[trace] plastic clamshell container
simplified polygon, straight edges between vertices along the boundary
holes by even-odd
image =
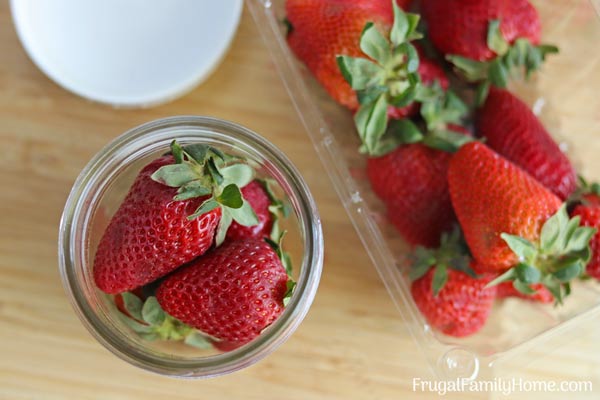
[[[560,308],[513,298],[497,302],[485,327],[475,335],[460,339],[446,336],[432,329],[421,315],[410,295],[410,282],[406,273],[406,257],[408,248],[400,236],[386,220],[383,205],[370,190],[365,171],[365,157],[358,153],[359,143],[350,112],[334,102],[288,48],[285,39],[285,0],[246,0],[248,5],[309,137],[322,161],[341,200],[371,259],[412,336],[421,348],[436,375],[445,379],[484,379],[493,375],[497,366],[523,365],[529,362],[533,353],[539,353],[540,346],[559,345],[569,337],[568,332],[600,316],[600,284],[593,281],[575,283],[572,294]],[[600,52],[597,44],[600,39],[600,5],[593,0],[534,0],[542,21],[542,42],[559,45],[560,54],[549,57],[541,71],[530,82],[514,84],[510,89],[528,103],[571,158],[578,172],[592,181],[600,180],[600,103]]]

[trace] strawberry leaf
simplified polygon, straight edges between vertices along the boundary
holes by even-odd
[[[203,202],[195,211],[195,212],[187,217],[187,219],[191,221],[208,212],[213,210],[218,207],[219,207],[219,203],[213,198],[211,197]]]
[[[492,287],[497,285],[503,282],[514,280],[516,277],[516,272],[515,268],[511,268],[493,280],[489,282],[486,286],[486,288]]]
[[[390,44],[388,40],[386,39],[372,22],[368,22],[365,26],[362,33],[360,41],[360,49],[368,56],[379,63],[381,65],[386,65],[391,55]]]
[[[477,87],[475,97],[475,106],[480,107],[484,104],[487,97],[489,93],[490,87],[491,86],[490,82],[486,80],[486,81],[481,82]]]
[[[293,294],[294,290],[296,286],[296,282],[290,279],[286,283],[286,291],[283,298],[283,304],[285,308],[289,303]]]
[[[212,194],[212,189],[205,187],[203,183],[198,180],[196,180],[185,184],[178,189],[177,194],[173,199],[177,201],[181,201],[193,198],[206,196]]]
[[[224,180],[224,179],[216,165],[215,161],[213,158],[209,158],[206,162],[205,166],[208,173],[216,184],[218,186],[222,185]]]
[[[231,209],[226,207],[222,207],[222,212],[215,238],[215,243],[217,247],[222,244],[226,236],[227,231],[229,228],[233,220],[233,218],[230,212]]]
[[[424,136],[416,125],[409,119],[393,120],[390,125],[390,129],[389,133],[396,137],[399,144],[407,144],[416,143],[422,141]]]
[[[434,252],[430,250],[420,246],[418,246],[415,250],[411,256],[412,260],[411,267],[409,271],[409,279],[413,282],[423,277],[436,262],[436,258]]]
[[[478,277],[477,273],[471,268],[471,261],[469,257],[465,255],[461,255],[450,259],[449,262],[449,266],[453,269],[464,273],[473,278],[477,279]]]
[[[269,238],[264,239],[272,248],[276,253],[288,275],[291,279],[292,267],[291,258],[288,253],[283,250],[283,239],[287,232],[288,231],[283,231],[277,239],[276,241]]]
[[[500,28],[501,22],[500,20],[492,20],[489,25],[487,39],[487,43],[488,47],[498,55],[501,56],[505,55],[509,51],[510,45],[505,39],[502,33]]]
[[[591,239],[596,233],[597,229],[589,227],[579,227],[574,230],[573,235],[567,240],[565,251],[568,252],[578,252],[583,251],[589,248],[590,243]]]
[[[449,130],[442,129],[434,131],[431,135],[426,136],[423,143],[429,147],[443,151],[452,153],[457,151],[460,147],[466,143],[473,141],[472,137]]]
[[[447,282],[448,278],[447,265],[438,263],[435,268],[432,280],[432,289],[434,297],[437,297],[439,293],[443,288]]]
[[[398,46],[398,51],[406,56],[406,70],[409,74],[412,73],[416,73],[418,70],[420,62],[419,55],[414,45],[408,42],[404,42]]]
[[[193,347],[201,349],[207,349],[212,348],[212,343],[209,337],[196,330],[192,330],[189,334],[184,337],[184,343]]]
[[[236,184],[232,183],[224,187],[220,195],[216,196],[216,201],[220,204],[228,208],[237,209],[243,206],[243,200],[241,192],[239,188]]]
[[[170,145],[172,156],[173,154],[174,159],[177,164],[183,163],[183,150],[180,145],[175,141],[177,140],[173,140]]]
[[[514,267],[515,272],[517,280],[525,284],[529,284],[538,283],[541,278],[541,273],[538,269],[524,263],[520,263]]]
[[[191,165],[184,163],[181,164],[171,164],[162,166],[151,175],[151,179],[159,183],[172,187],[179,187],[199,178],[198,174]]]
[[[390,34],[390,36],[392,43],[395,47],[406,41],[408,35],[411,29],[411,23],[410,23],[406,13],[397,5],[396,1],[392,1],[393,7],[394,16],[394,20]],[[416,23],[412,28],[413,32],[416,27]],[[418,18],[417,21],[418,24]]]
[[[416,40],[422,38],[422,35],[416,30],[419,23],[420,17],[418,14],[406,13],[401,9],[395,1],[392,1],[394,14],[394,21],[390,35],[392,43],[395,47],[408,40]]]
[[[563,295],[562,286],[560,282],[552,275],[547,275],[542,282],[544,286],[553,296],[555,300],[555,304],[562,304],[563,300]]]
[[[544,224],[541,231],[540,242],[542,251],[546,251],[547,252],[556,249],[558,241],[561,235],[561,226],[564,222],[563,214],[559,212],[554,215],[547,220]]]
[[[489,79],[492,84],[497,87],[504,88],[508,85],[508,78],[509,72],[503,62],[501,58],[497,58],[491,62],[489,66]]]
[[[191,145],[187,145],[183,147],[183,150],[191,159],[200,164],[204,163],[210,151],[215,149],[203,144],[193,144]]]
[[[520,261],[528,262],[533,263],[537,255],[537,250],[535,246],[528,240],[515,235],[505,234],[507,233],[503,233],[499,236],[506,242],[509,247],[518,257]]]
[[[228,184],[234,184],[241,188],[247,185],[254,179],[255,173],[254,169],[248,165],[239,163],[226,166],[221,168],[220,172],[224,179],[224,182]]]
[[[484,80],[488,77],[489,64],[486,62],[472,60],[461,56],[455,55],[447,55],[446,59],[456,67],[465,77],[468,81],[472,82]]]
[[[368,153],[375,150],[378,142],[385,132],[387,125],[387,112],[388,104],[385,95],[381,94],[376,101],[367,105],[361,106],[355,116],[355,121],[359,134]]]
[[[139,335],[148,334],[152,332],[152,327],[149,326],[141,323],[122,314],[119,314],[122,322]]]
[[[146,299],[141,311],[142,317],[144,321],[151,325],[161,325],[165,322],[166,314],[160,306],[155,296],[151,296]]]
[[[227,212],[231,215],[234,220],[241,225],[246,226],[254,226],[258,224],[259,220],[254,210],[250,204],[244,199],[241,207],[237,208],[228,208]]]
[[[581,262],[576,262],[566,266],[553,273],[552,276],[556,278],[560,283],[566,283],[574,279],[580,275],[583,271],[582,267]]]
[[[142,313],[143,302],[141,301],[139,297],[129,292],[124,292],[120,294],[122,298],[124,307],[127,312],[134,318],[138,320],[143,320]]]
[[[363,90],[370,86],[376,85],[377,83],[385,78],[385,70],[380,66],[367,59],[347,56],[338,56],[336,59],[341,72],[346,80],[354,90]]]
[[[519,279],[517,279],[513,281],[513,285],[514,289],[523,294],[529,296],[533,295],[537,292],[526,283]]]

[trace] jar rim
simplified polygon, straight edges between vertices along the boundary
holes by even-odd
[[[59,268],[63,286],[76,313],[86,328],[103,346],[122,359],[138,367],[164,375],[195,378],[219,376],[244,368],[258,361],[276,349],[296,330],[308,311],[315,296],[322,269],[324,249],[322,228],[316,205],[306,183],[296,168],[284,154],[272,144],[254,132],[238,124],[212,117],[196,116],[177,116],[154,120],[130,129],[109,143],[89,161],[77,178],[69,195],[60,221],[58,246]],[[152,149],[162,148],[173,139],[191,137],[205,140],[224,140],[258,154],[273,165],[289,189],[288,195],[294,204],[303,238],[304,252],[300,273],[294,293],[283,313],[260,335],[252,341],[238,349],[221,354],[198,358],[167,358],[130,346],[129,340],[107,328],[93,310],[86,297],[86,288],[78,274],[85,266],[84,254],[86,247],[85,229],[88,221],[86,217],[97,203],[100,193],[89,188],[109,179],[110,174],[116,174],[135,157],[150,153]]]

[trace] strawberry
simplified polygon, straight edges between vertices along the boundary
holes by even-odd
[[[411,284],[411,294],[417,306],[430,325],[447,335],[461,337],[472,335],[483,327],[491,311],[496,292],[495,287],[487,288],[488,279],[475,279],[464,273],[450,269],[447,273],[448,275],[446,284],[436,297],[433,292],[432,285],[435,273],[433,268],[423,277]]]
[[[252,237],[261,238],[265,236],[269,237],[273,222],[269,207],[271,203],[269,196],[259,181],[254,180],[240,190],[243,197],[249,204],[255,212],[259,222],[255,225],[251,226],[245,226],[235,221],[234,220],[227,231],[226,240],[239,240],[245,238]]]
[[[371,186],[375,192],[386,204],[390,220],[407,241],[412,245],[435,246],[439,243],[440,234],[452,227],[455,220],[449,195],[446,174],[451,154],[430,148],[419,143],[399,147],[392,152],[380,157],[368,158],[367,171]]]
[[[431,97],[431,89],[425,91],[424,87],[431,87],[437,82],[438,93],[448,88],[448,81],[443,70],[433,62],[425,58],[409,41],[422,37],[416,31],[419,16],[412,14],[405,14],[394,1],[386,0],[373,0],[365,2],[352,2],[347,0],[311,1],[288,0],[286,4],[287,18],[290,25],[288,43],[299,59],[303,61],[333,98],[355,112],[355,120],[360,135],[371,154],[374,150],[368,146],[373,142],[365,139],[368,134],[376,141],[385,133],[388,118],[397,119],[416,114],[419,103]]]
[[[245,184],[244,179],[251,178],[254,170],[243,164],[224,165],[220,169],[215,158],[222,159],[222,155],[218,150],[199,145],[192,145],[183,149],[174,142],[172,146],[173,155],[163,156],[144,167],[136,178],[125,199],[112,218],[100,241],[94,259],[93,274],[97,287],[107,293],[115,294],[135,289],[154,281],[206,252],[213,244],[216,232],[217,245],[221,243],[232,220],[248,225],[257,223],[256,216],[242,197],[237,183]]]
[[[175,272],[164,280],[157,290],[156,295],[159,303],[167,313],[189,325],[206,333],[219,340],[241,344],[249,342],[281,315],[284,308],[284,299],[289,290],[288,277],[283,264],[276,251],[262,239],[251,238],[236,241],[227,242]]]
[[[382,156],[368,158],[367,163],[367,173],[372,189],[385,204],[390,221],[409,244],[436,247],[439,243],[440,235],[451,228],[456,219],[451,205],[446,175],[451,156],[449,152],[428,146],[424,143],[434,145],[431,136],[420,138],[421,143],[412,143],[401,145],[394,150]],[[448,131],[459,133],[458,140],[468,140],[467,132],[461,127],[450,124]],[[412,129],[404,121],[405,129]],[[450,146],[450,142],[444,142],[446,146]],[[440,144],[441,138],[435,141]]]
[[[106,293],[119,293],[140,287],[165,275],[174,269],[207,251],[213,243],[214,235],[221,216],[220,209],[214,209],[191,221],[187,217],[193,213],[206,198],[199,197],[179,202],[172,201],[177,191],[151,179],[152,174],[163,166],[172,165],[174,161],[172,156],[166,156],[153,161],[140,172],[125,199],[111,220],[100,241],[94,260],[94,278],[98,287]]]
[[[287,20],[290,28],[287,38],[288,44],[297,57],[302,60],[332,98],[352,111],[359,110],[359,97],[336,64],[336,58],[341,55],[349,57],[365,57],[361,45],[361,37],[366,25],[372,24],[382,31],[387,33],[392,29],[393,17],[392,0],[372,0],[361,2],[355,2],[347,0],[288,0],[286,4]],[[418,73],[424,84],[432,84],[437,80],[443,88],[447,88],[449,83],[444,71],[431,60],[425,58],[419,51],[421,62],[418,68]],[[387,107],[387,113],[390,118],[398,119],[415,114],[418,109],[417,104],[406,104],[398,108],[392,105]],[[410,1],[398,1],[401,7],[407,6]]]
[[[514,68],[524,68],[528,76],[540,67],[547,54],[559,52],[555,46],[539,44],[541,25],[536,9],[526,0],[422,0],[422,13],[428,25],[430,38],[436,48],[461,70],[469,81],[482,81],[486,83],[480,87],[480,101],[484,98],[490,83],[499,87],[506,87],[508,77]]]
[[[373,0],[357,2],[346,0],[286,0],[286,19],[290,26],[287,41],[291,49],[302,62],[306,65],[327,91],[336,101],[352,110],[356,110],[359,104],[355,92],[345,80],[336,63],[336,57],[341,54],[352,56],[358,56],[362,55],[359,45],[362,31],[368,22],[374,23],[385,31],[389,30],[393,21],[393,13],[391,0]]]
[[[491,89],[484,106],[477,112],[477,133],[485,138],[485,143],[497,152],[526,171],[563,200],[567,198],[576,189],[576,174],[572,164],[527,105],[507,90]]]
[[[582,273],[589,259],[589,241],[595,230],[579,226],[579,220],[575,218],[569,220],[565,205],[561,205],[561,200],[524,171],[481,143],[471,142],[461,147],[451,160],[448,172],[448,181],[451,199],[455,211],[474,259],[486,270],[505,272],[493,281],[493,285],[508,280],[513,280],[516,288],[527,294],[532,294],[531,284],[542,283],[553,295],[558,303],[570,292],[569,282]]]
[[[600,198],[596,195],[591,194],[586,196],[586,202],[576,206],[570,216],[576,216],[580,217],[582,226],[593,227],[591,228],[600,229]],[[597,232],[592,238],[590,243],[591,253],[592,253],[590,261],[586,268],[586,272],[588,275],[600,280],[600,233]]]
[[[474,273],[473,268],[477,266],[465,256],[460,244],[460,236],[456,230],[450,235],[444,235],[439,249],[433,250],[420,247],[415,250],[414,259],[410,273],[412,281],[411,288],[411,294],[418,308],[431,326],[447,335],[458,337],[464,337],[475,333],[483,327],[491,311],[496,293],[496,287],[487,288],[490,278],[486,275],[479,277]]]
[[[553,303],[553,296],[548,289],[541,284],[540,283],[531,285],[530,284],[530,288],[535,292],[529,295],[521,292],[515,288],[512,282],[503,282],[497,285],[497,295],[496,297],[501,299],[511,297],[516,297],[536,302],[543,303]]]

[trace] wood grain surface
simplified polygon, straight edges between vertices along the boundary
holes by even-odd
[[[435,394],[413,393],[412,378],[432,379],[428,366],[404,327],[340,203],[305,133],[248,12],[244,12],[242,23],[228,55],[216,73],[202,85],[180,99],[162,106],[143,110],[119,110],[86,101],[56,86],[32,64],[17,40],[7,0],[0,0],[0,399],[116,399],[388,399],[437,398]],[[157,376],[134,368],[110,354],[89,335],[71,309],[60,282],[57,264],[57,236],[60,214],[73,181],[90,157],[113,138],[133,126],[161,117],[185,114],[209,115],[235,121],[264,135],[287,153],[302,172],[317,200],[323,221],[326,241],[325,265],[319,293],[306,320],[288,342],[261,363],[233,375],[205,381],[182,381]],[[525,379],[592,379],[594,393],[570,394],[569,398],[596,398],[600,392],[600,321],[592,321],[560,347],[553,345],[533,363],[509,372]],[[564,398],[565,394],[519,394],[512,398]],[[450,398],[503,398],[498,394],[470,394],[445,397]],[[593,168],[600,168],[599,158]]]

